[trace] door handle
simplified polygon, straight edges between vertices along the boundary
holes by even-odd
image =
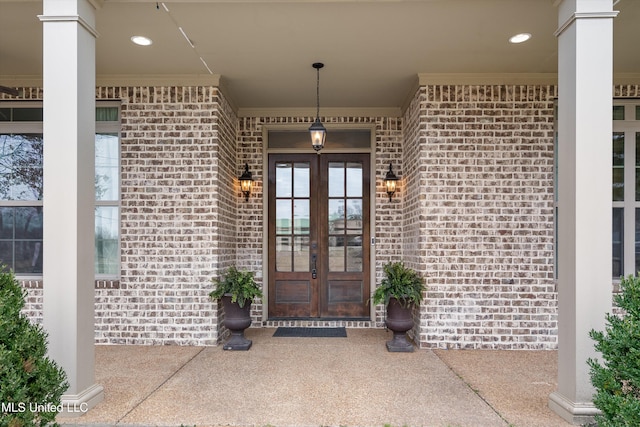
[[[312,275],[312,279],[316,279],[317,277],[317,273],[316,262],[317,256],[316,254],[312,254],[312,259],[311,257],[312,265],[312,269],[311,271]]]

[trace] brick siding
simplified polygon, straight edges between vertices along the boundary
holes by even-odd
[[[557,345],[557,305],[554,281],[553,150],[555,86],[422,86],[404,118],[415,127],[405,135],[404,163],[414,172],[407,179],[405,230],[405,255],[427,278],[428,291],[420,310],[419,342],[422,347],[455,348],[547,349]]]
[[[401,259],[424,275],[429,288],[417,313],[413,337],[422,348],[552,349],[557,347],[557,295],[554,282],[553,181],[553,104],[558,92],[554,86],[435,86],[420,86],[402,118],[378,117],[321,117],[324,124],[371,124],[375,129],[376,210],[375,215],[376,284],[381,279],[383,263]],[[121,276],[117,287],[101,286],[96,289],[96,339],[97,343],[144,344],[216,345],[225,334],[220,307],[209,299],[210,279],[232,263],[255,272],[259,283],[263,281],[263,128],[272,124],[309,124],[312,117],[237,117],[221,92],[214,87],[98,87],[97,99],[122,99],[122,211]],[[28,294],[25,311],[36,323],[42,320],[42,285],[25,283]],[[396,194],[390,202],[383,187],[383,178],[390,162],[401,180]],[[249,202],[242,198],[237,180],[247,162],[255,180]],[[380,305],[372,322],[345,322],[350,327],[383,327],[384,311]],[[615,86],[615,97],[639,97],[640,85]],[[262,326],[263,305],[257,303],[252,310],[254,326]],[[24,99],[42,99],[42,89],[26,87]],[[1,93],[0,99],[13,99]]]

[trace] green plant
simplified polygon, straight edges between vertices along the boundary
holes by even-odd
[[[25,304],[25,292],[20,286],[12,273],[0,266],[0,401],[3,406],[0,412],[0,426],[44,426],[55,421],[56,410],[60,405],[61,396],[68,387],[65,372],[53,361],[46,357],[47,347],[47,336],[42,327],[31,323],[21,312]]]
[[[629,276],[622,279],[620,284],[621,292],[614,297],[615,304],[623,310],[622,316],[607,314],[605,332],[590,330],[590,337],[596,341],[595,349],[602,354],[603,364],[593,359],[587,360],[590,367],[591,382],[596,389],[593,401],[594,405],[601,411],[601,415],[595,417],[600,427],[640,426],[640,277]]]
[[[396,298],[403,307],[410,303],[419,304],[422,299],[422,294],[426,289],[423,278],[414,270],[404,266],[403,262],[389,262],[383,266],[384,278],[374,292],[372,298],[374,304],[384,303],[386,305],[392,297]]]
[[[244,271],[239,271],[234,265],[222,273],[220,278],[211,279],[216,287],[209,295],[213,300],[218,300],[227,294],[231,295],[233,302],[237,302],[240,307],[243,307],[247,301],[251,302],[256,297],[262,297],[262,292],[256,283],[252,272]]]

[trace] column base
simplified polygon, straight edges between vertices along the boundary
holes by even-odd
[[[104,390],[102,386],[97,384],[94,384],[78,394],[70,395],[72,394],[65,394],[61,396],[61,401],[62,411],[58,414],[63,417],[78,417],[89,411],[91,409],[104,399]]]
[[[584,402],[580,403],[574,402],[556,391],[550,394],[548,404],[549,408],[566,421],[574,425],[588,425],[595,424],[594,416],[601,413],[591,402]]]

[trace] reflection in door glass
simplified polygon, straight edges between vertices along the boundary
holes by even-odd
[[[276,163],[276,197],[291,197],[292,193],[292,168],[290,163]]]
[[[302,234],[309,235],[310,215],[310,210],[309,199],[295,199],[294,202],[294,234]]]
[[[306,272],[310,270],[309,265],[309,236],[296,236],[294,239],[294,251],[293,255],[294,261],[294,267],[293,271],[300,272]]]
[[[329,262],[329,270],[333,272],[340,272],[345,271],[345,256],[344,247],[345,243],[344,236],[329,236],[328,248]]]
[[[276,234],[290,234],[292,230],[292,216],[291,203],[292,203],[290,199],[286,199],[282,200],[276,200]]]
[[[362,236],[351,236],[347,238],[347,271],[352,272],[358,272],[362,271],[363,261],[362,240]]]
[[[299,197],[308,198],[310,195],[310,168],[308,163],[296,163],[294,166],[294,174],[293,178],[294,192],[294,197],[299,198]]]
[[[363,234],[363,169],[361,163],[351,162],[329,162],[328,232],[329,264],[329,270],[333,272],[362,272],[363,264],[362,238]]]
[[[292,257],[291,238],[288,236],[284,237],[276,237],[276,271],[292,271]]]
[[[330,162],[328,172],[329,197],[344,197],[344,186],[345,182],[344,163],[342,162]]]
[[[347,232],[352,234],[355,233],[360,233],[362,229],[362,199],[347,199],[346,219],[347,221]]]
[[[293,163],[287,162],[276,163],[276,189],[275,212],[276,251],[276,271],[282,272],[303,271],[309,271],[310,197],[310,164],[306,162]]]
[[[343,232],[345,228],[345,223],[344,219],[345,215],[344,200],[342,199],[330,199],[328,202],[329,233]]]
[[[362,197],[363,174],[362,169],[362,163],[348,163],[346,171],[347,191],[347,197]]]

